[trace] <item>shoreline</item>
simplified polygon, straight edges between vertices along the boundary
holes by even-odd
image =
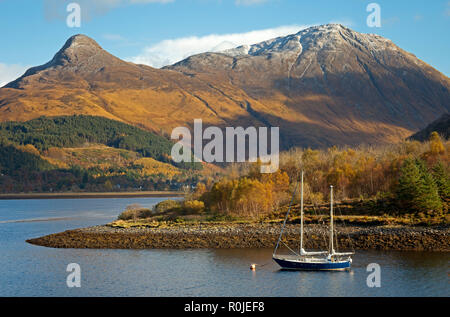
[[[202,224],[184,224],[162,227],[143,227],[119,228],[106,225],[102,225],[71,230],[26,240],[26,242],[36,245],[57,248],[123,249],[187,249],[210,248],[273,248],[277,241],[281,227],[279,223],[249,224],[238,224],[234,223],[216,224],[200,223]],[[395,226],[341,226],[336,226],[338,250],[392,250],[439,251],[450,252],[450,230],[449,226],[427,227]],[[310,250],[328,248],[327,230],[317,225],[310,225],[305,231],[306,248]],[[288,224],[285,230],[284,240],[292,246],[298,244],[299,238],[298,225]]]
[[[0,194],[0,200],[8,200],[31,199],[61,199],[96,198],[128,198],[151,197],[181,197],[184,195],[182,192],[174,191],[137,191],[135,192],[90,192],[68,193],[28,193],[6,194]]]

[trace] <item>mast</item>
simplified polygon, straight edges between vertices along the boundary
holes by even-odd
[[[303,194],[304,190],[303,185],[303,178],[304,174],[302,170],[301,175],[301,218],[300,237],[300,254],[304,253],[303,252],[303,234],[304,236],[303,229],[304,213],[303,198]]]
[[[276,245],[273,254],[274,257],[275,255],[281,241],[282,235],[285,228],[288,217],[294,200],[295,195],[297,191],[298,186],[298,182],[297,180],[296,184],[289,206],[288,211],[284,220],[281,231]]]
[[[331,184],[330,189],[330,243],[330,255],[334,254],[333,237],[333,198],[333,187]]]

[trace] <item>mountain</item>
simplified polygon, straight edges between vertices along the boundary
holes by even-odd
[[[214,125],[225,125],[224,117],[232,120],[235,114],[244,116],[245,111],[240,111],[233,102],[207,83],[174,71],[157,69],[143,65],[138,65],[120,60],[102,49],[95,41],[84,35],[75,35],[69,39],[51,61],[43,65],[29,69],[24,75],[0,89],[0,117],[2,121],[21,121],[43,116],[52,116],[81,114],[102,116],[132,124],[154,132],[170,133],[173,127],[184,126],[188,123],[193,123],[194,118],[202,118]],[[219,118],[209,103],[219,106],[228,113]],[[241,92],[237,92],[230,95],[243,99],[247,96],[240,96]],[[241,120],[241,124],[246,124],[252,120]]]
[[[408,135],[407,131],[416,131],[450,109],[450,79],[381,36],[355,32],[341,25],[325,25],[306,29],[294,35],[278,38],[250,46],[243,46],[220,53],[208,53],[196,55],[167,68],[176,70],[215,84],[226,80],[243,89],[248,95],[272,111],[259,111],[270,123],[282,125],[285,138],[307,146],[311,141],[316,145],[326,145],[364,141],[371,142],[393,142],[403,135]]]
[[[410,139],[421,141],[423,141],[428,140],[432,132],[436,132],[442,136],[447,139],[449,139],[450,135],[450,113],[446,113],[443,115],[438,119],[429,124],[427,127],[411,136]]]
[[[281,148],[296,146],[324,147],[334,145],[398,142],[450,110],[450,79],[383,37],[355,32],[341,25],[332,24],[308,28],[298,33],[249,46],[244,46],[215,53],[205,53],[192,56],[180,62],[162,69],[157,69],[120,60],[102,49],[95,41],[84,35],[72,36],[50,62],[30,69],[21,77],[0,89],[0,117],[2,121],[32,119],[43,115],[48,116],[77,114],[98,115],[132,124],[155,132],[167,134],[176,126],[191,126],[195,118],[202,118],[205,125],[230,126],[280,126]]]

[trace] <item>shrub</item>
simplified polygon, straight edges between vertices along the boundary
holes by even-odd
[[[205,206],[204,202],[202,201],[195,200],[191,200],[189,201],[185,201],[183,204],[183,211],[187,214],[199,214],[204,212]]]
[[[24,152],[25,152],[36,155],[36,156],[40,156],[40,152],[31,144],[27,144],[25,145],[21,145],[17,147],[20,150]]]
[[[144,208],[138,204],[128,205],[125,211],[121,213],[118,217],[119,220],[132,220],[148,218],[152,216],[153,214],[152,210],[148,209],[149,208]]]
[[[202,197],[211,211],[237,215],[245,217],[249,217],[266,214],[271,211],[274,203],[273,196],[273,185],[271,182],[263,183],[257,180],[244,177],[238,180],[225,180],[215,183],[211,191]]]
[[[172,200],[168,199],[170,200],[165,200],[160,202],[153,207],[153,211],[156,213],[160,213],[175,209],[179,208],[181,205],[182,204],[178,201]]]

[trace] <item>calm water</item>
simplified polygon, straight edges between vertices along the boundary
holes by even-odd
[[[122,199],[11,200],[0,201],[0,296],[256,296],[449,296],[449,253],[399,252],[385,252],[359,251],[354,258],[352,270],[348,272],[296,272],[280,271],[277,265],[270,260],[272,250],[104,250],[54,249],[25,244],[26,239],[75,228],[105,223],[114,219],[128,205],[135,203],[150,207],[163,198],[128,198]],[[67,288],[66,283],[66,265],[73,262],[81,264],[82,288]],[[366,284],[366,266],[370,263],[378,263],[381,267],[381,288],[369,288]],[[251,263],[262,264],[254,273],[248,269]]]

